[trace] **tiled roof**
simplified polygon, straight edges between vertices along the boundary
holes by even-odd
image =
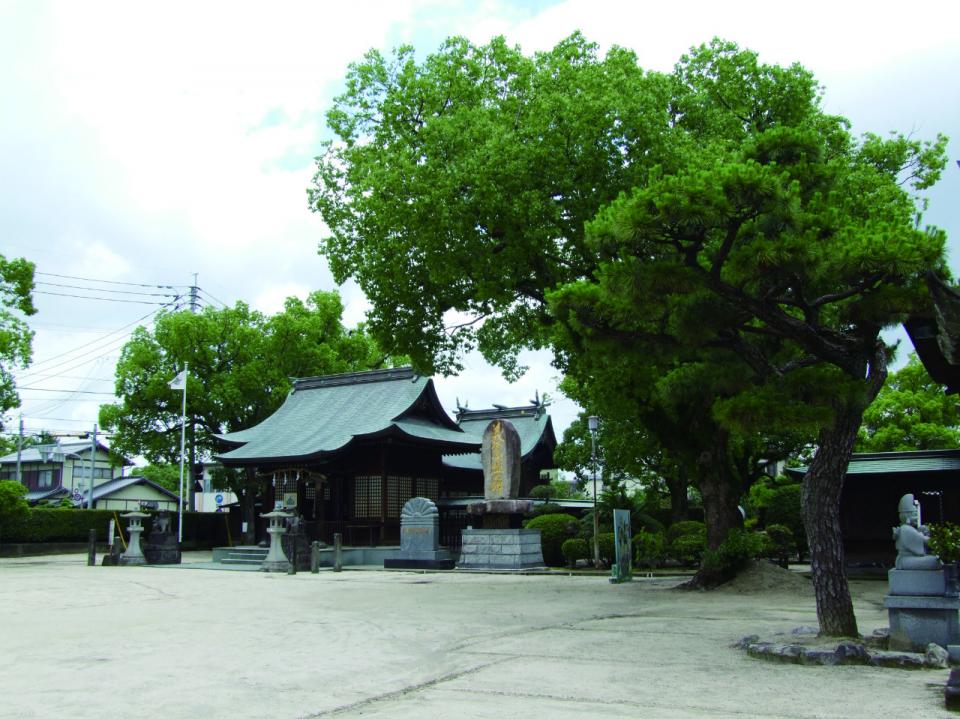
[[[521,458],[525,458],[532,453],[541,442],[547,442],[551,450],[557,445],[551,419],[545,412],[543,405],[533,405],[522,407],[498,407],[480,410],[469,410],[461,409],[458,415],[460,428],[476,437],[478,442],[482,440],[483,433],[491,420],[504,419],[512,423],[519,435],[521,444]],[[453,468],[482,470],[480,454],[464,454],[466,455],[445,456],[443,460],[445,466]]]
[[[56,445],[51,444],[26,447],[21,451],[21,463],[34,463],[46,461],[50,463],[62,461],[62,459],[56,459],[44,460],[41,454],[41,450],[47,450],[60,455],[77,454],[82,455],[90,453],[91,441],[77,441],[75,442],[63,442]],[[0,464],[16,463],[18,453],[14,452],[0,457]],[[97,446],[99,450],[106,452],[110,450],[98,441]],[[77,459],[72,457],[68,458]]]
[[[248,429],[220,436],[223,443],[240,446],[219,455],[224,464],[247,464],[255,462],[313,458],[342,449],[356,439],[388,434],[441,444],[444,451],[478,451],[479,441],[459,428],[441,407],[431,380],[416,375],[410,367],[295,380],[293,389],[279,409],[260,424]]]
[[[919,473],[953,471],[960,473],[960,449],[956,450],[924,450],[909,452],[863,453],[853,455],[847,469],[847,475],[905,473]],[[801,477],[807,472],[807,467],[788,468],[788,473]]]

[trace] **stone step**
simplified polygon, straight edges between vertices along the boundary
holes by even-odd
[[[238,546],[240,547],[223,548],[214,550],[214,561],[224,564],[241,565],[259,565],[264,561],[268,553],[268,549],[257,546]]]
[[[264,559],[252,558],[246,558],[226,557],[219,562],[223,564],[242,565],[259,565],[263,563]]]

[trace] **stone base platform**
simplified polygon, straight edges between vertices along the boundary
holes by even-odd
[[[457,569],[476,569],[521,570],[545,568],[541,548],[540,531],[535,529],[466,529],[462,530],[462,542],[460,559],[457,565]]]
[[[931,596],[919,596],[887,595],[884,599],[884,605],[888,610],[890,630],[890,649],[909,651],[924,651],[928,644],[934,643],[944,647],[960,643],[960,599]]]

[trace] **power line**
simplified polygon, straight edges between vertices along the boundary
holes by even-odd
[[[159,293],[128,290],[117,290],[105,288],[99,288],[58,283],[44,282],[37,282],[36,285],[41,286],[46,286],[80,290],[102,292],[114,294],[123,294],[140,296],[161,297],[175,297],[178,295],[171,293]]]
[[[84,295],[77,295],[73,294],[34,290],[33,294],[56,296],[103,301],[138,304],[155,305],[163,305],[168,303],[138,300],[128,300],[116,298],[99,297]],[[175,299],[181,299],[178,295]]]
[[[150,284],[126,282],[83,277],[52,273],[42,272],[35,272],[36,275],[62,278],[90,282],[100,282],[100,283],[141,287],[165,289],[184,289],[188,286],[180,285],[158,284]]]
[[[116,330],[111,331],[99,337],[52,357],[33,363],[34,368],[38,365],[43,365],[71,354],[90,345],[99,343],[112,335],[117,334],[147,319],[156,314],[159,310],[152,310],[145,315],[127,324]],[[31,374],[36,370],[32,369],[23,374]]]
[[[114,396],[114,392],[101,392],[85,390],[57,389],[51,389],[35,387],[20,386],[16,388],[18,392],[22,390],[49,392],[58,392],[72,394],[93,394]]]
[[[223,308],[227,308],[228,306],[227,304],[215,297],[203,288],[198,288],[199,291],[206,295],[211,299],[220,304]]]

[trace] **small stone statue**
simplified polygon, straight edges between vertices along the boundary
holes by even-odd
[[[919,507],[912,494],[906,494],[901,499],[898,508],[901,524],[893,530],[893,536],[898,554],[895,565],[897,569],[922,570],[938,570],[942,567],[937,556],[927,555],[927,546],[929,539],[924,527],[920,524]]]

